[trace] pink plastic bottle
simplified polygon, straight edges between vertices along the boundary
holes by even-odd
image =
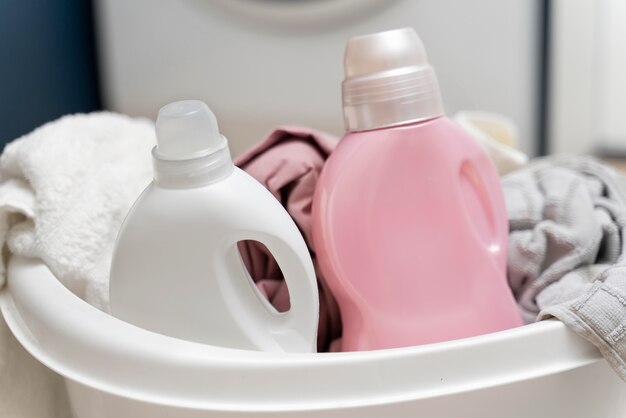
[[[344,114],[348,133],[341,141],[324,168],[315,194],[313,210],[313,237],[320,266],[338,301],[342,314],[344,351],[379,349],[429,343],[477,335],[519,326],[522,322],[506,279],[507,218],[499,179],[492,163],[477,143],[452,121],[444,117],[437,80],[416,32],[408,28],[351,38],[345,53],[346,78],[343,84]]]

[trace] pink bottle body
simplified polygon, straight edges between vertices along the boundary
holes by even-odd
[[[378,349],[430,343],[484,334],[523,325],[515,301],[506,281],[507,218],[499,179],[492,163],[477,143],[453,122],[442,116],[424,122],[389,128],[346,134],[326,164],[317,187],[313,205],[313,237],[320,266],[339,303],[343,322],[343,351]]]

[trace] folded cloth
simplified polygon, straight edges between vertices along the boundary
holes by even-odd
[[[151,121],[103,112],[67,116],[43,126],[7,145],[0,159],[0,243],[7,246],[10,252],[17,255],[40,258],[66,287],[91,304],[103,310],[108,310],[108,285],[109,267],[116,235],[125,216],[135,199],[152,178],[151,149],[155,143],[154,127]],[[5,266],[3,261],[0,268],[4,279]]]
[[[122,221],[133,202],[152,177],[150,150],[156,141],[151,121],[134,119],[110,113],[96,114],[67,116],[45,125],[7,145],[0,159],[0,242],[5,252],[42,259],[67,288],[96,307],[108,310],[108,276],[114,240]],[[66,417],[70,415],[63,379],[32,358],[12,336],[4,321],[0,321],[0,415],[15,417]],[[0,264],[0,285],[5,281],[5,257]]]
[[[612,169],[594,159],[581,157],[552,157],[539,160],[503,178],[503,184],[510,224],[508,271],[509,282],[527,321],[547,319],[556,317],[577,333],[596,345],[621,378],[626,380],[626,243],[626,179]]]
[[[320,319],[318,331],[318,351],[328,351],[331,343],[341,336],[341,322],[337,305],[316,263],[314,248],[311,237],[311,206],[316,183],[324,163],[329,154],[337,143],[337,138],[327,134],[300,127],[288,126],[276,129],[258,144],[235,160],[235,163],[263,184],[281,203],[288,211],[301,231],[311,252],[317,276],[320,301]],[[288,291],[279,268],[276,262],[265,247],[256,242],[246,242],[239,247],[243,260],[261,290],[279,311],[286,311],[289,307]]]
[[[482,111],[462,111],[454,114],[454,120],[468,132],[473,137],[474,137],[493,161],[500,176],[507,174],[523,166],[528,162],[528,156],[518,149],[518,129],[514,121],[509,118],[499,114]]]

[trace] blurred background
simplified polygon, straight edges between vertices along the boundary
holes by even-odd
[[[5,143],[62,114],[106,109],[154,119],[160,106],[177,99],[194,98],[205,100],[216,114],[234,154],[238,154],[278,124],[301,124],[340,135],[343,131],[341,104],[342,57],[346,39],[355,35],[406,26],[414,27],[424,42],[441,84],[447,114],[462,110],[487,110],[510,116],[520,127],[521,149],[532,155],[560,152],[626,156],[626,1],[618,0],[226,0],[2,0],[0,10],[0,143]]]

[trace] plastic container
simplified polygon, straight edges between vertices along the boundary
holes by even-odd
[[[477,337],[423,346],[365,352],[309,354],[282,354],[226,349],[180,340],[141,329],[97,310],[68,291],[40,261],[14,257],[9,263],[8,282],[0,296],[2,312],[15,337],[39,361],[65,377],[75,418],[127,418],[162,417],[174,418],[227,417],[360,418],[398,417],[457,418],[555,418],[621,418],[626,416],[626,386],[613,372],[594,347],[568,330],[559,322],[549,321]]]
[[[186,340],[225,347],[278,352],[315,352],[319,310],[317,283],[309,251],[295,223],[283,206],[266,188],[245,172],[233,165],[226,138],[220,135],[215,117],[203,101],[187,100],[169,104],[160,109],[156,124],[157,146],[153,149],[154,179],[137,200],[127,216],[118,235],[111,268],[110,291],[111,312],[116,317],[146,329]],[[281,268],[288,286],[291,305],[289,311],[280,313],[265,299],[253,284],[239,253],[237,243],[244,240],[253,240],[263,243],[270,251]]]
[[[313,198],[312,221],[313,240],[319,266],[340,307],[343,326],[342,351],[368,350],[425,344],[473,336],[521,326],[522,320],[506,277],[508,222],[501,184],[494,165],[478,143],[457,124],[444,116],[438,84],[433,68],[429,65],[423,45],[413,29],[407,28],[351,38],[346,48],[344,64],[346,75],[343,85],[343,105],[347,134],[342,138],[324,166]]]

